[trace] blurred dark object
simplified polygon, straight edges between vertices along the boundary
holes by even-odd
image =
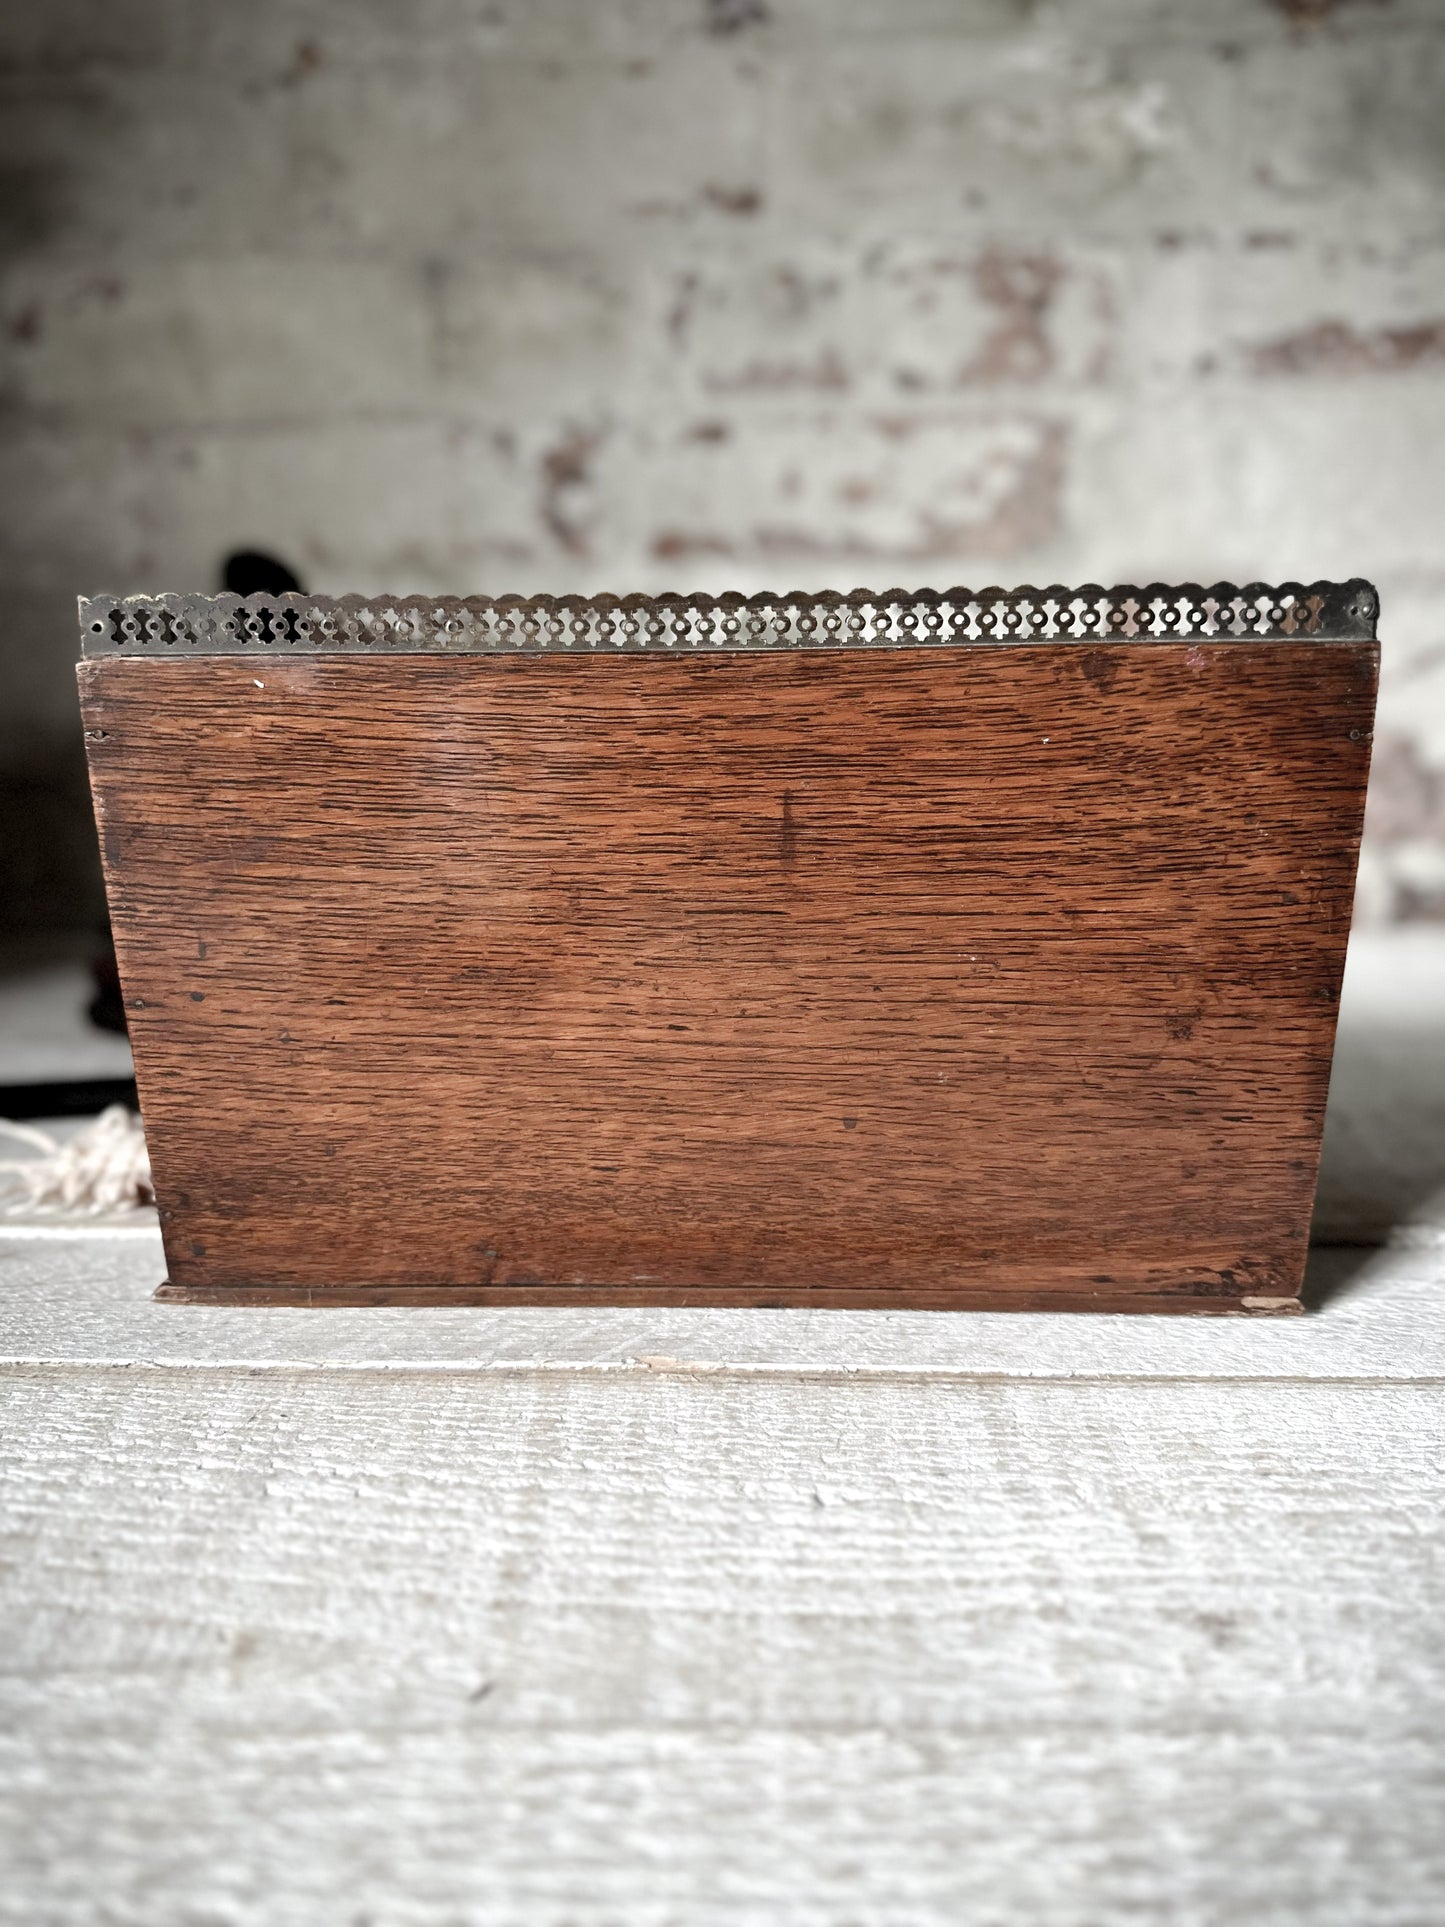
[[[227,557],[223,568],[223,586],[225,591],[245,597],[257,594],[277,595],[303,592],[301,582],[287,566],[274,557],[258,551],[237,551]]]
[[[91,1025],[118,1034],[127,1034],[127,1024],[114,948],[107,929],[103,938],[104,950],[92,960],[91,970],[96,989],[87,1011]]]
[[[243,550],[229,553],[222,566],[222,586],[226,592],[241,595],[303,593],[302,584],[290,568],[276,558],[261,551]],[[88,1008],[89,1022],[97,1028],[122,1035],[128,1032],[114,947],[107,928],[102,937],[103,948],[91,964],[97,991]],[[58,1110],[54,1115],[68,1115],[73,1113]],[[42,1112],[24,1115],[46,1115]]]
[[[77,718],[74,740],[42,740],[0,775],[0,939],[19,941],[87,931],[104,915],[104,897],[88,782]]]
[[[135,1079],[131,1078],[94,1079],[0,1085],[0,1116],[18,1123],[35,1119],[97,1115],[111,1105],[121,1104],[134,1111],[139,1109]]]

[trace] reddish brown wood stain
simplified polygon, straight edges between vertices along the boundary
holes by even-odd
[[[80,670],[97,810],[174,1296],[298,1300],[795,1304],[1293,1310],[1306,1243],[1365,782],[1377,660],[1374,644],[1178,643],[638,657],[94,660]]]

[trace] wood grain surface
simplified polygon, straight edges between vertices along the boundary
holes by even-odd
[[[174,1292],[313,1299],[885,1304],[1272,1312],[1294,1309],[1306,1241],[1368,755],[1375,646],[1235,642],[645,658],[89,661],[79,671],[112,909]]]

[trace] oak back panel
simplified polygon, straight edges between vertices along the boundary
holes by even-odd
[[[689,656],[91,660],[80,670],[97,813],[172,1287],[175,1293],[565,1301],[1087,1306],[1262,1311],[1293,1309],[1307,1237],[1368,758],[1375,645],[1231,641]]]

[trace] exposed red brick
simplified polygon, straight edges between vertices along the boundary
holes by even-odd
[[[666,316],[665,323],[668,335],[674,346],[682,346],[689,331],[698,296],[700,281],[696,272],[686,271],[678,276],[674,295]]]
[[[793,267],[783,266],[776,269],[773,275],[773,282],[782,299],[783,310],[792,318],[800,317],[809,311],[817,294],[836,294],[837,284],[835,279],[829,278],[821,282],[811,282]]]
[[[873,416],[868,425],[889,440],[905,441],[915,435],[927,424],[915,416]]]
[[[1065,271],[1061,263],[1049,255],[990,249],[979,256],[973,273],[980,297],[998,311],[998,321],[982,345],[958,370],[956,380],[962,385],[978,382],[1038,380],[1053,369],[1054,356],[1046,325],[1050,308]]]
[[[1035,447],[1019,463],[1012,487],[990,512],[975,519],[923,509],[917,514],[913,538],[899,542],[877,542],[855,534],[828,537],[780,519],[757,524],[736,541],[718,532],[671,527],[659,532],[652,542],[653,557],[668,561],[756,556],[774,561],[846,564],[852,566],[935,565],[978,556],[1006,559],[1055,538],[1059,534],[1068,432],[1063,422],[1043,422]]]
[[[1445,319],[1362,331],[1335,319],[1255,345],[1246,352],[1250,371],[1261,375],[1389,373],[1445,361]]]
[[[1114,283],[1107,277],[1101,274],[1093,277],[1091,283],[1091,306],[1099,327],[1099,332],[1084,372],[1084,380],[1093,383],[1103,383],[1113,375],[1116,367],[1119,337],[1119,314]]]
[[[711,557],[729,557],[736,553],[735,546],[724,538],[675,529],[664,529],[655,536],[651,545],[652,556],[657,560],[670,561]]]
[[[859,506],[876,500],[879,493],[877,483],[864,477],[855,476],[846,478],[838,485],[837,493],[840,500],[850,505]]]
[[[1383,847],[1421,839],[1445,842],[1445,771],[1426,762],[1415,739],[1402,732],[1378,732],[1373,748],[1365,830],[1372,844]]]
[[[1388,4],[1390,0],[1267,0],[1273,7],[1294,25],[1307,26],[1321,23],[1345,6],[1364,4],[1379,6]]]
[[[710,204],[724,213],[736,216],[754,216],[761,210],[763,198],[761,192],[754,186],[728,186],[709,184],[702,189],[703,198]]]
[[[1069,439],[1067,427],[1061,422],[1044,423],[1037,445],[1020,465],[1014,485],[985,522],[968,530],[956,529],[953,537],[964,545],[949,552],[1010,556],[1054,539],[1061,531],[1063,490]]]
[[[38,339],[42,331],[41,309],[39,303],[31,302],[6,323],[6,332],[12,340],[21,343],[29,343]]]
[[[1427,762],[1417,741],[1401,731],[1377,733],[1373,753],[1364,830],[1367,843],[1385,853],[1411,843],[1445,847],[1445,769]],[[1426,875],[1426,880],[1395,870],[1387,855],[1384,867],[1389,889],[1387,920],[1394,922],[1440,921],[1445,918],[1445,892]]]
[[[315,39],[305,38],[296,43],[290,65],[280,77],[280,86],[289,89],[297,86],[316,73],[323,63],[322,49]]]
[[[588,520],[579,501],[591,483],[591,462],[603,438],[599,429],[572,429],[555,445],[544,452],[542,459],[542,483],[539,507],[543,521],[564,550],[580,558],[589,554]]]
[[[747,27],[766,23],[770,16],[769,9],[764,0],[704,0],[704,27],[713,34],[724,35],[735,33]]]

